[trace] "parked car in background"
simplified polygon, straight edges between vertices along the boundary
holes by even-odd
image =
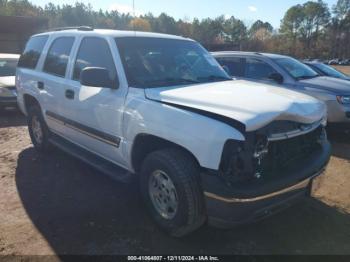
[[[325,61],[321,59],[311,59],[313,60],[309,60],[309,62],[320,63],[325,63]]]
[[[344,59],[340,61],[339,64],[340,65],[346,66],[350,65],[350,60],[348,59]]]
[[[314,62],[310,62],[304,61],[304,65],[305,64],[310,67],[319,74],[319,75],[332,77],[341,79],[345,80],[350,81],[350,76],[347,75],[337,70],[333,67],[322,63]]]
[[[146,206],[155,222],[164,230],[174,236],[182,236],[195,230],[206,222],[226,227],[255,221],[270,215],[309,195],[313,179],[321,174],[330,157],[330,147],[325,131],[326,107],[322,102],[310,96],[264,84],[257,84],[250,81],[233,81],[211,55],[198,43],[190,39],[162,34],[79,28],[75,30],[65,30],[34,35],[29,41],[20,59],[17,71],[17,84],[19,107],[27,115],[30,136],[37,151],[45,152],[52,144],[83,160],[116,179],[125,182],[136,179]]]
[[[8,54],[0,53],[0,110],[17,107],[17,95],[16,91],[15,82],[16,67],[18,62],[19,56],[18,54]]]
[[[340,59],[333,59],[329,60],[328,64],[331,65],[339,65]]]
[[[243,52],[217,52],[212,54],[218,61],[229,73],[233,77],[252,80],[267,83],[273,83],[281,87],[285,87],[297,91],[311,95],[325,102],[328,109],[328,122],[332,124],[350,124],[350,85],[349,81],[320,75],[308,66],[291,57],[274,54]]]

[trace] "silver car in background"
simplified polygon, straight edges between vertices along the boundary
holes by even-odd
[[[350,127],[350,82],[348,81],[320,75],[311,68],[292,57],[274,54],[246,52],[239,52],[229,51],[227,52],[216,52],[212,53],[217,60],[230,75],[235,78],[239,78],[262,82],[268,82],[283,87],[292,89],[315,97],[326,103],[328,111],[328,124],[345,124]]]
[[[17,96],[15,84],[15,79],[16,69],[19,58],[19,54],[8,54],[0,53],[0,110],[17,107]]]

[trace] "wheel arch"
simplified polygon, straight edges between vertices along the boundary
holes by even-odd
[[[133,168],[137,173],[140,169],[143,161],[148,154],[157,150],[168,148],[177,148],[188,154],[200,167],[200,163],[196,156],[188,149],[178,144],[165,139],[158,136],[145,133],[141,133],[143,134],[139,134],[135,137],[131,152],[131,163]]]
[[[39,101],[33,96],[29,94],[24,94],[23,97],[24,104],[24,108],[27,114],[29,108],[32,106],[38,106],[41,110],[41,107]]]

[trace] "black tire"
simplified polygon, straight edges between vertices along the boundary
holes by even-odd
[[[177,237],[181,237],[190,233],[202,226],[206,220],[206,213],[203,192],[201,188],[199,173],[200,169],[198,165],[190,155],[179,149],[171,148],[153,152],[147,156],[142,165],[140,176],[140,188],[141,194],[148,208],[152,217],[161,229],[162,229],[172,236]],[[151,175],[158,170],[164,171],[172,181],[177,193],[177,208],[173,218],[164,218],[157,209],[153,201],[149,192],[149,183]]]
[[[51,149],[51,144],[50,146],[49,140],[50,132],[44,119],[41,110],[39,106],[31,106],[27,111],[27,120],[28,128],[30,136],[32,143],[37,151],[42,153],[47,152]],[[36,136],[34,135],[33,126],[33,121],[34,121],[37,120],[39,121],[42,132],[42,139],[38,140]]]

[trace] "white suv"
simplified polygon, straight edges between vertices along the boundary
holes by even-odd
[[[202,46],[193,40],[175,36],[160,34],[106,30],[95,30],[85,27],[38,34],[30,39],[20,59],[16,79],[19,107],[27,115],[30,136],[37,151],[46,151],[54,145],[70,153],[116,179],[127,182],[138,178],[141,193],[151,215],[160,227],[173,236],[182,236],[198,228],[207,221],[215,225],[225,227],[257,220],[271,214],[308,195],[313,178],[321,173],[330,158],[330,147],[323,127],[326,111],[324,104],[311,97],[291,91],[267,85],[240,80],[233,81]]]

